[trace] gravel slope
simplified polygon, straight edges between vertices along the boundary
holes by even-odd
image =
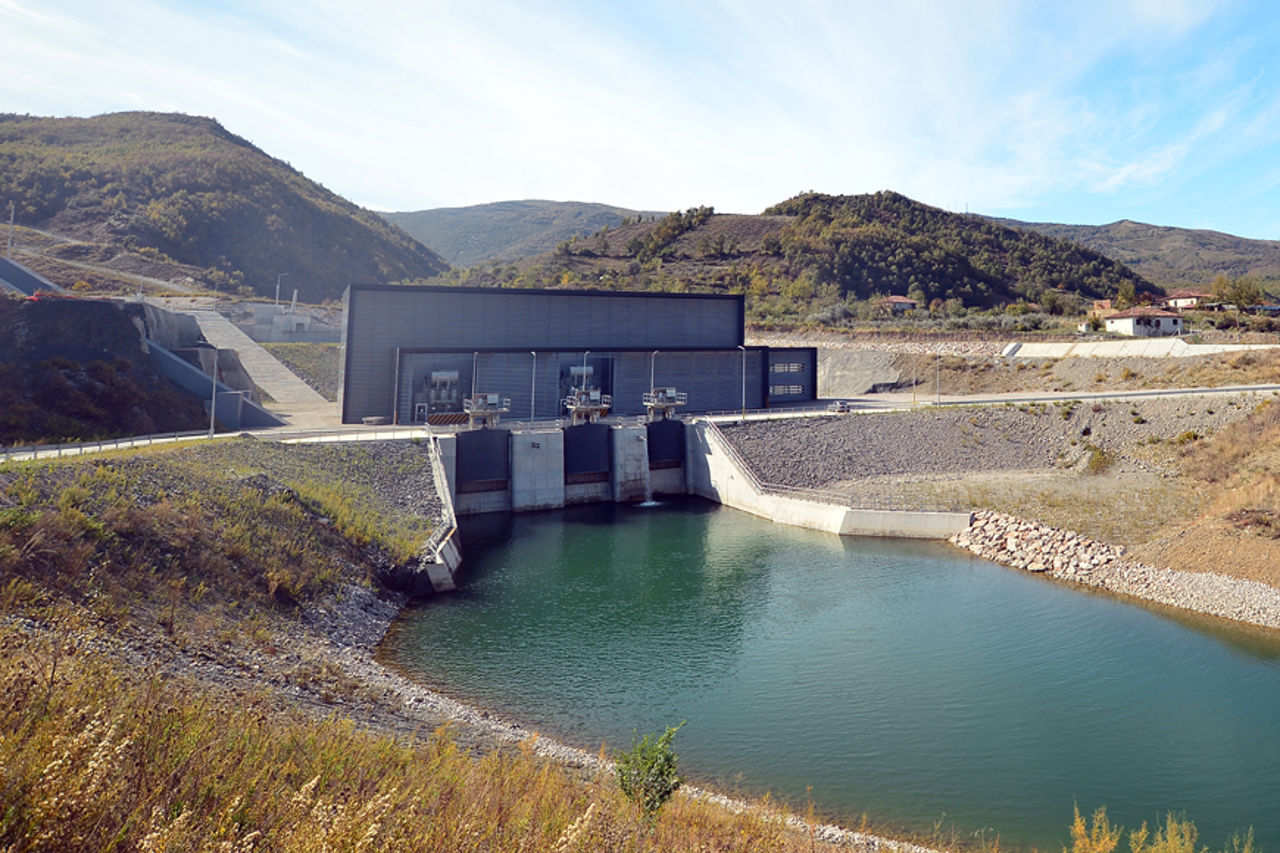
[[[990,471],[1042,470],[1079,464],[1092,445],[1117,454],[1141,468],[1145,465],[1132,454],[1138,443],[1155,439],[1174,439],[1187,433],[1207,434],[1245,416],[1256,403],[1249,397],[1225,399],[1157,399],[1128,403],[926,408],[904,413],[864,414],[754,422],[721,426],[724,433],[765,483],[825,489],[850,480],[891,475],[914,477]]]

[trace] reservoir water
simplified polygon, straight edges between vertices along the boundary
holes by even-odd
[[[882,826],[929,833],[938,821],[963,834],[998,835],[1003,845],[1060,849],[1075,802],[1086,813],[1100,805],[1128,828],[1178,810],[1197,823],[1202,843],[1219,850],[1233,832],[1252,826],[1263,851],[1280,851],[1280,640],[1120,602],[979,560],[941,543],[841,538],[782,526],[703,502],[683,499],[647,509],[605,504],[540,514],[484,516],[462,522],[465,569],[459,591],[411,610],[393,629],[385,648],[396,663],[444,692],[502,712],[543,733],[589,749],[625,747],[633,735],[688,721],[675,740],[682,768],[692,779],[732,791],[773,796],[848,824],[865,814]]]

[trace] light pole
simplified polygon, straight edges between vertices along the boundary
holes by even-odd
[[[742,372],[741,395],[741,405],[742,411],[741,422],[745,424],[745,413],[746,409],[745,400],[746,378],[746,347],[743,345],[737,345],[742,352]]]
[[[211,377],[210,418],[209,423],[208,438],[213,439],[215,432],[215,422],[217,391],[218,355],[218,349],[216,345],[213,345],[213,365]],[[217,289],[215,284],[214,291],[214,310],[216,315],[216,309]]]
[[[277,314],[279,311],[279,301],[281,282],[282,278],[290,274],[288,273],[279,273],[277,277],[277,282],[275,294],[275,307]]]
[[[531,351],[531,355],[533,359],[532,363],[531,380],[531,398],[530,421],[531,425],[535,421],[536,417],[536,361],[537,355],[536,351]]]
[[[474,402],[474,400],[476,393],[478,366],[478,351],[473,352],[473,368],[472,381],[471,396]]]
[[[14,234],[14,226],[15,204],[11,199],[9,203],[10,211],[10,215],[7,256],[12,261],[13,240]]]
[[[582,390],[587,391],[587,357],[591,351],[588,350],[584,352],[582,378]]]
[[[941,353],[939,352],[937,356],[936,369],[936,404],[940,405],[940,369]]]
[[[655,368],[656,356],[660,350],[654,350],[651,354],[650,388],[650,391],[655,390]]]

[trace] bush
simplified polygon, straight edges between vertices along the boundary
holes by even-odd
[[[634,740],[630,749],[619,754],[616,759],[616,772],[619,785],[624,795],[635,804],[651,820],[665,803],[681,785],[683,781],[678,772],[677,765],[678,758],[671,745],[674,735],[685,723],[681,723],[675,727],[670,727],[656,739],[647,734],[638,741]]]

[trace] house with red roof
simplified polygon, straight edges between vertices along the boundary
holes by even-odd
[[[918,307],[918,303],[914,300],[907,297],[896,295],[892,295],[880,300],[879,305],[886,310],[895,315],[914,310]]]

